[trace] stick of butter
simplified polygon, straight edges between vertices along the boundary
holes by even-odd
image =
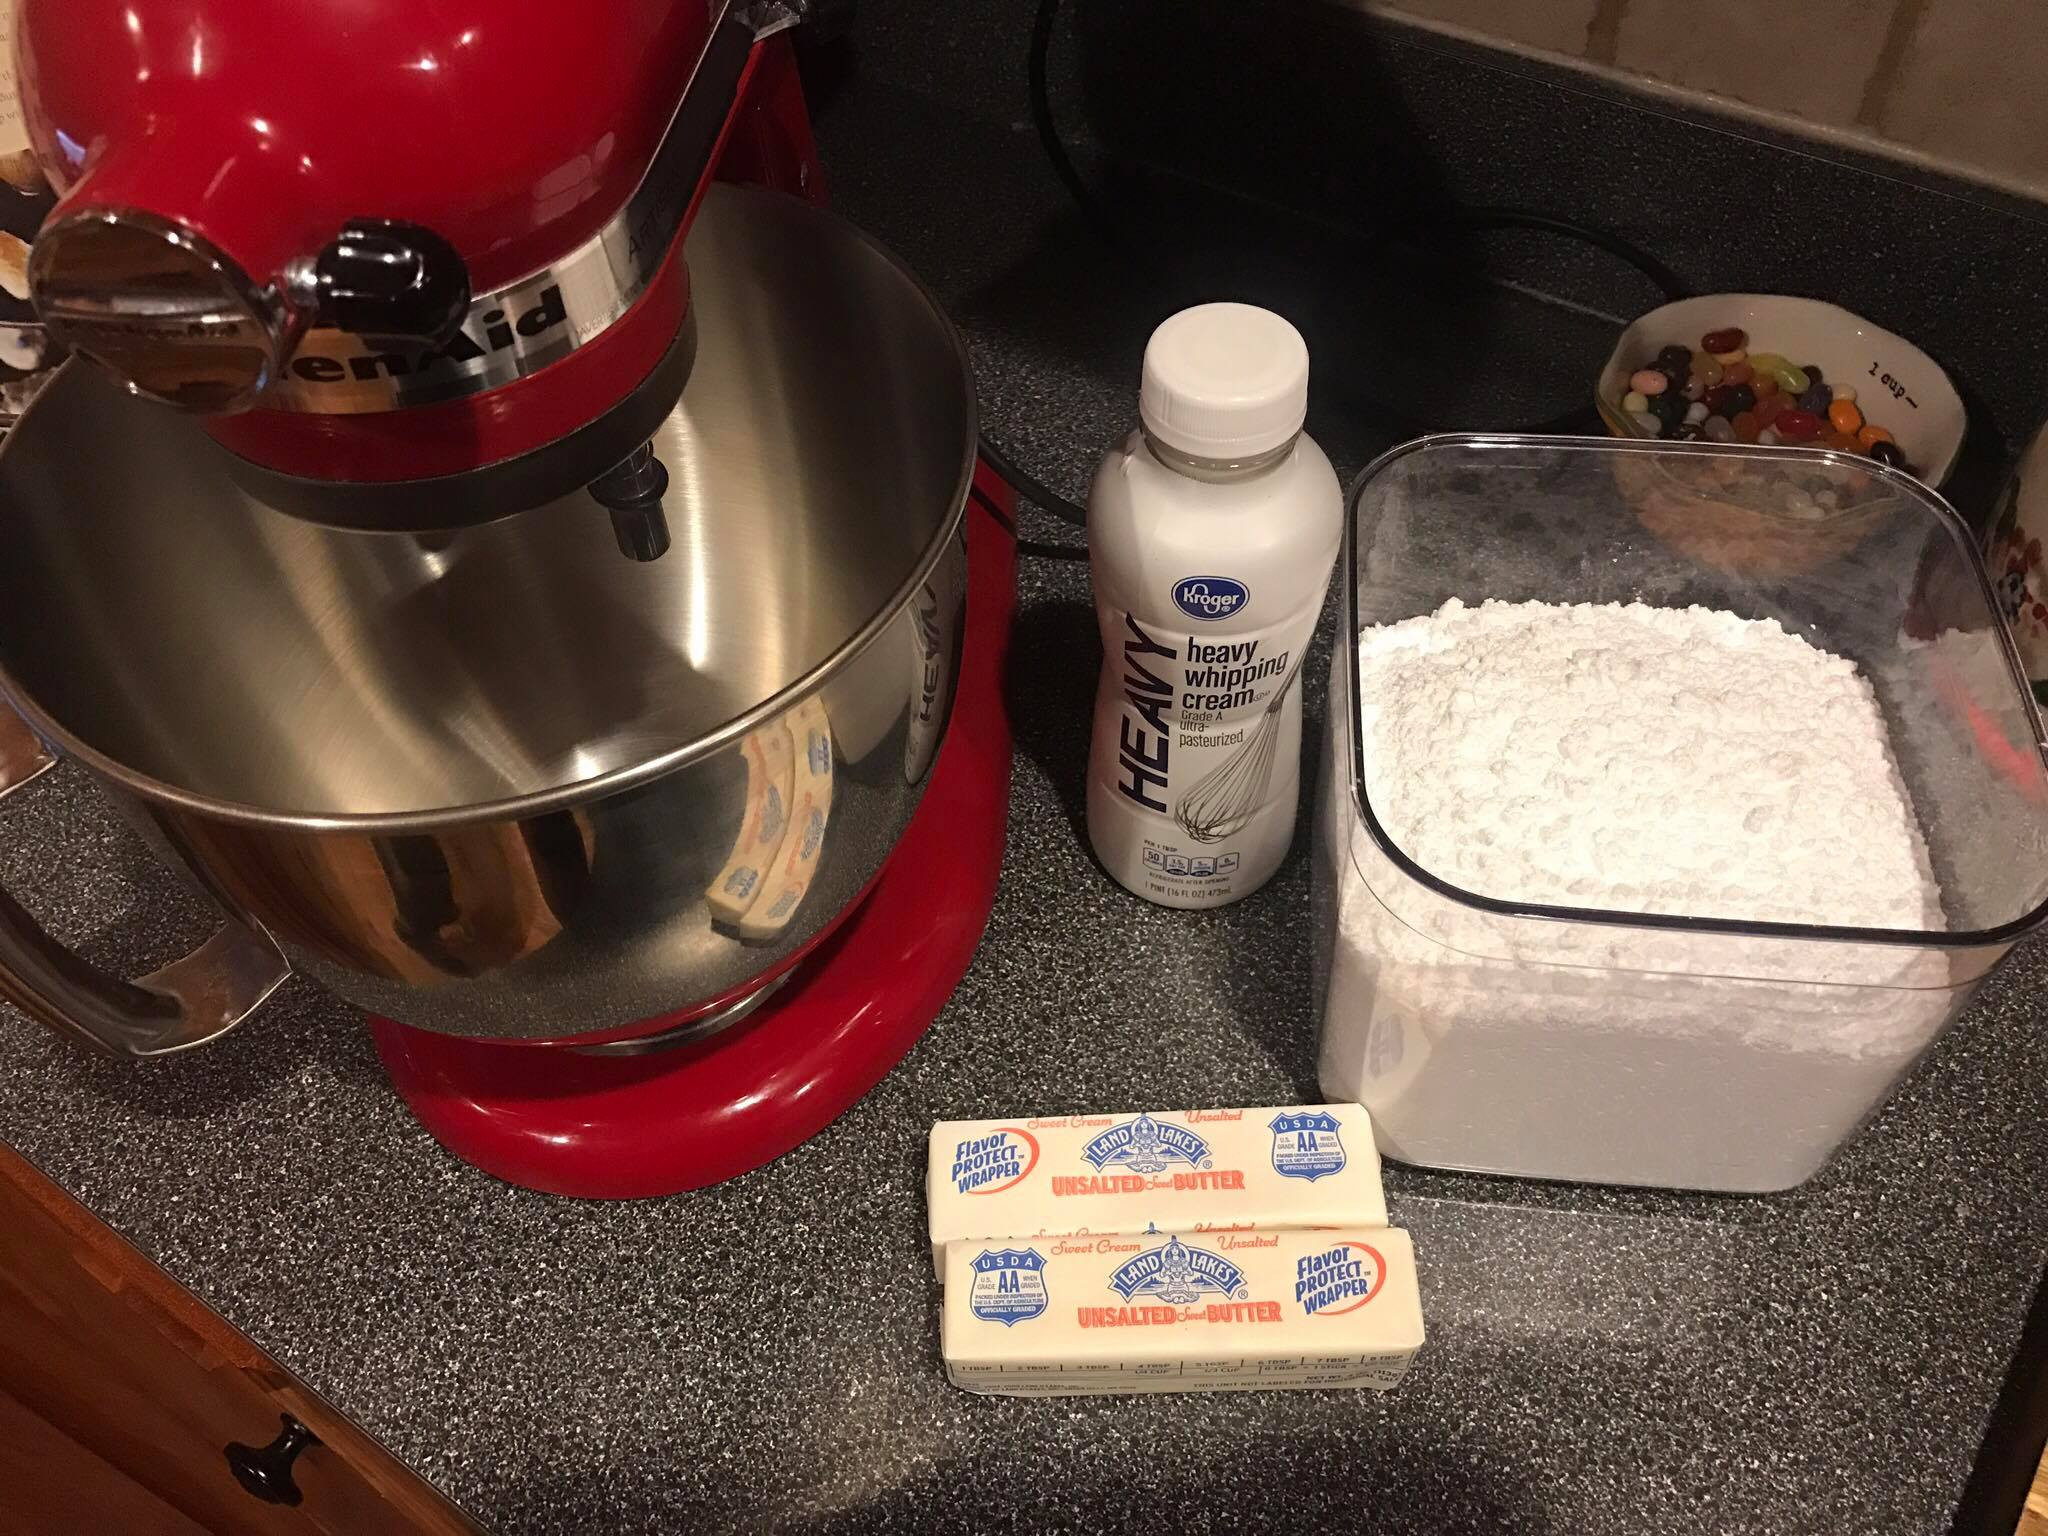
[[[1378,1155],[1368,1112],[1356,1103],[1252,1109],[1218,1109],[935,1123],[929,1139],[927,1193],[934,1266],[944,1280],[944,1248],[955,1239],[1168,1231],[1257,1230],[1288,1227],[1385,1227],[1387,1216]]]
[[[770,939],[786,928],[805,895],[820,860],[831,805],[833,754],[829,723],[821,702],[815,697],[805,700],[784,723],[792,765],[788,823],[753,902],[734,926],[742,938]]]
[[[1335,1231],[1215,1232],[953,1242],[947,1252],[941,1347],[950,1381],[969,1391],[1014,1396],[1331,1387],[1390,1388],[1401,1379],[1425,1339],[1411,1240],[1401,1229]]]
[[[760,896],[762,886],[787,832],[792,791],[794,746],[789,732],[777,721],[749,734],[741,744],[746,782],[746,800],[742,823],[727,861],[705,893],[714,920],[737,925]]]

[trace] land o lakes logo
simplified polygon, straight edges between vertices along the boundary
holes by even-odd
[[[1083,1156],[1096,1170],[1115,1168],[1137,1173],[1160,1173],[1179,1162],[1195,1169],[1212,1166],[1206,1140],[1188,1128],[1141,1114],[1131,1120],[1114,1125],[1089,1141],[1083,1148]]]
[[[1034,1249],[1006,1249],[982,1251],[972,1262],[973,1280],[970,1295],[970,1309],[975,1317],[1008,1326],[1038,1317],[1046,1311],[1049,1299],[1044,1274],[1045,1258]]]
[[[1141,1252],[1117,1268],[1110,1277],[1110,1285],[1127,1301],[1144,1296],[1172,1306],[1188,1306],[1210,1293],[1241,1301],[1246,1297],[1245,1277],[1237,1265],[1219,1254],[1186,1245],[1176,1235],[1161,1246]]]
[[[991,1194],[1015,1186],[1034,1169],[1040,1153],[1038,1140],[1022,1128],[1002,1127],[983,1136],[960,1140],[954,1148],[950,1175],[960,1193],[975,1195]]]
[[[1333,1316],[1356,1310],[1373,1300],[1383,1288],[1386,1272],[1385,1258],[1374,1248],[1361,1242],[1347,1241],[1298,1259],[1295,1297],[1306,1315]]]
[[[1348,1161],[1340,1138],[1340,1122],[1328,1112],[1303,1110],[1278,1114],[1269,1124],[1273,1132],[1272,1163],[1279,1174],[1311,1181],[1341,1171]]]

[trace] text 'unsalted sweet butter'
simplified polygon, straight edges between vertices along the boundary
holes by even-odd
[[[1404,1230],[1380,1230],[1164,1233],[949,1244],[941,1348],[950,1380],[967,1391],[1026,1396],[1153,1391],[1393,1387],[1425,1340],[1412,1245]]]
[[[934,1266],[945,1279],[944,1250],[951,1241],[991,1237],[1315,1227],[1383,1227],[1388,1223],[1379,1160],[1367,1111],[1354,1103],[1253,1109],[1218,1109],[939,1122],[930,1133],[927,1191]]]

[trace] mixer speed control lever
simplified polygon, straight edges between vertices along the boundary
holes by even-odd
[[[314,324],[361,336],[379,351],[420,355],[446,344],[460,327],[471,304],[470,282],[463,258],[444,238],[424,226],[395,220],[362,218],[352,220],[312,258],[296,263],[287,280],[295,298],[312,312]]]

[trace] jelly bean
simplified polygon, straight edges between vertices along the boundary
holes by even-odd
[[[1743,349],[1748,339],[1744,331],[1736,326],[1709,331],[1701,339],[1701,349],[1711,354],[1722,354]]]
[[[1822,419],[1819,415],[1801,408],[1791,408],[1780,413],[1772,425],[1785,440],[1793,442],[1805,442],[1817,437],[1822,429]]]
[[[1652,365],[1661,369],[1690,369],[1692,354],[1690,349],[1674,344],[1660,349]]]
[[[1879,439],[1869,446],[1869,456],[1879,462],[1895,468],[1908,468],[1905,456],[1894,441],[1887,439]]]
[[[1862,414],[1853,401],[1837,395],[1827,407],[1828,420],[1838,433],[1852,436],[1863,424]]]
[[[1756,370],[1748,387],[1753,389],[1759,400],[1773,396],[1778,392],[1779,385],[1775,377],[1761,370]]]
[[[1737,441],[1747,444],[1752,444],[1758,442],[1761,424],[1754,411],[1742,411],[1731,419],[1731,428]]]
[[[1702,402],[1697,401],[1688,405],[1684,420],[1687,424],[1697,425],[1704,422],[1710,413],[1708,407]]]
[[[1820,441],[1822,445],[1838,451],[1855,452],[1859,451],[1859,447],[1853,435],[1837,431],[1829,431],[1824,433]]]
[[[1705,384],[1709,387],[1723,383],[1725,375],[1725,366],[1708,352],[1694,352],[1690,358],[1690,371],[1704,380]]]
[[[1657,418],[1646,411],[1630,413],[1629,420],[1645,435],[1656,438],[1661,432],[1662,424]]]
[[[1723,443],[1733,441],[1735,437],[1735,431],[1728,418],[1718,415],[1709,415],[1701,424],[1704,436],[1709,440]]]
[[[1823,378],[1822,370],[1819,365],[1810,363],[1801,366],[1801,370],[1806,374],[1812,384],[1819,384]]]
[[[1774,354],[1752,354],[1749,360],[1757,374],[1772,377],[1780,388],[1795,397],[1804,393],[1811,386],[1807,375],[1784,359]]]
[[[1745,361],[1729,365],[1724,368],[1723,382],[1733,385],[1747,385],[1752,380],[1754,369]]]
[[[1777,446],[1782,440],[1773,426],[1765,426],[1760,430],[1757,440],[1758,444],[1764,446]]]
[[[1654,396],[1664,393],[1669,387],[1669,379],[1662,373],[1652,368],[1645,368],[1637,371],[1631,375],[1628,381],[1631,390],[1646,396]]]
[[[1751,383],[1744,382],[1735,384],[1724,413],[1732,420],[1735,414],[1754,408],[1758,399],[1756,391]]]
[[[1732,351],[1727,351],[1711,354],[1725,366],[1732,366],[1742,364],[1747,361],[1748,355],[1743,349],[1739,348]]]
[[[1893,435],[1885,428],[1874,423],[1866,422],[1857,432],[1859,444],[1868,451],[1878,441],[1893,441]]]
[[[1857,392],[1852,386],[1833,386],[1833,396],[1834,400],[1853,402],[1857,399]]]
[[[1817,415],[1825,415],[1832,399],[1831,390],[1824,384],[1814,384],[1799,396],[1800,408]]]
[[[1706,386],[1699,375],[1693,373],[1686,380],[1680,392],[1688,402],[1695,402],[1703,398]]]
[[[1781,393],[1775,393],[1759,399],[1755,409],[1761,423],[1765,425],[1771,425],[1781,413],[1794,408],[1792,403]]]
[[[1621,399],[1621,407],[1623,411],[1632,414],[1647,411],[1647,398],[1642,392],[1631,390]]]

